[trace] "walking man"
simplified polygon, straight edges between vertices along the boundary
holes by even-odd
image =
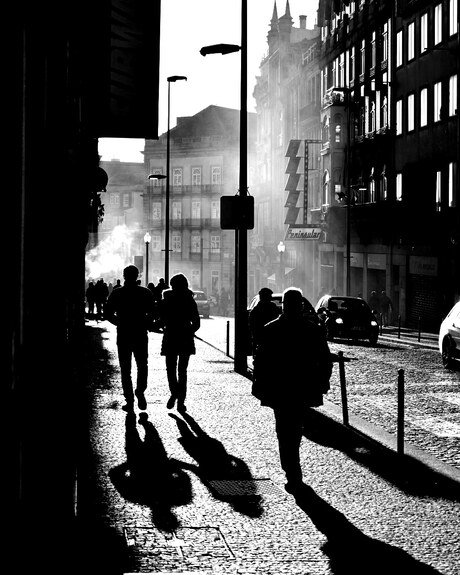
[[[259,301],[249,313],[249,326],[252,342],[252,356],[256,354],[258,345],[259,345],[263,328],[269,322],[278,317],[279,313],[279,310],[277,306],[272,300],[272,290],[267,287],[263,287],[258,291]]]
[[[273,408],[279,449],[280,462],[287,481],[285,488],[289,493],[294,493],[302,484],[302,472],[299,453],[302,436],[304,419],[309,407],[321,406],[323,402],[322,395],[328,391],[332,365],[329,347],[324,333],[316,324],[308,320],[303,314],[303,295],[301,289],[289,288],[283,294],[283,310],[281,315],[263,327],[261,342],[254,360],[254,380],[252,392],[264,405]]]
[[[150,290],[137,284],[139,272],[137,266],[131,265],[125,268],[123,272],[124,280],[124,285],[118,289],[114,289],[107,302],[105,318],[117,327],[117,344],[123,391],[126,403],[122,408],[129,412],[133,410],[134,402],[134,395],[131,375],[132,363],[132,356],[134,356],[137,367],[137,381],[135,393],[139,409],[145,410],[147,405],[144,393],[147,387],[148,365],[148,325],[154,320],[154,296]]]
[[[390,322],[390,315],[393,309],[392,302],[390,298],[387,295],[385,290],[382,290],[380,298],[380,302],[382,318],[382,323],[384,327],[388,326]]]

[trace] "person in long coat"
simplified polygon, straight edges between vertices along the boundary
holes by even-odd
[[[260,400],[262,405],[273,409],[279,448],[280,464],[287,478],[286,489],[291,494],[302,485],[302,472],[299,453],[302,436],[304,419],[310,407],[316,407],[323,404],[323,396],[329,389],[329,381],[332,371],[332,360],[325,334],[318,325],[307,318],[303,312],[303,294],[299,288],[288,288],[283,294],[283,311],[280,316],[263,327],[261,340],[254,358],[254,378],[252,390],[253,395]]]
[[[177,402],[177,408],[180,413],[186,411],[185,402],[187,390],[187,372],[190,356],[196,353],[194,337],[195,333],[200,327],[200,317],[193,293],[188,287],[188,279],[180,273],[173,276],[170,281],[171,288],[163,291],[162,298],[159,308],[160,322],[164,332],[161,347],[161,355],[165,356],[167,376],[171,395],[167,403],[168,409],[172,409]]]

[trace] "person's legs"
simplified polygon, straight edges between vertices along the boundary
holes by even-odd
[[[187,387],[187,370],[189,362],[190,355],[186,354],[179,355],[178,368],[178,383],[177,390],[178,406],[178,410],[184,410],[185,408],[184,404],[185,402]]]
[[[118,338],[117,345],[119,362],[121,374],[122,387],[126,403],[128,407],[132,407],[134,402],[134,398],[131,375],[132,363],[132,348],[129,342]]]
[[[170,390],[171,396],[167,404],[168,410],[173,408],[178,395],[177,363],[179,357],[175,354],[169,354],[165,356],[166,363],[166,367],[168,382]]]
[[[147,405],[144,395],[147,388],[148,378],[148,334],[142,334],[135,342],[133,349],[134,356],[136,361],[137,369],[137,380],[135,393],[138,398],[138,404],[140,409],[145,410]]]
[[[288,484],[296,485],[302,482],[302,474],[299,451],[302,437],[302,421],[301,414],[290,408],[279,408],[274,410],[277,437],[278,441],[281,467],[285,473]]]

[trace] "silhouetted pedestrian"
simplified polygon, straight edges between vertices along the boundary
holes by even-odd
[[[164,290],[168,289],[169,287],[166,283],[164,278],[160,278],[157,285],[155,287],[155,301],[160,302],[162,298],[162,294]]]
[[[385,290],[382,290],[380,297],[380,305],[382,317],[382,323],[385,327],[389,325],[390,321],[390,315],[393,309],[392,301],[387,295]]]
[[[102,277],[95,283],[95,301],[97,318],[101,321],[104,317],[105,306],[107,301],[108,295],[108,287],[106,283]]]
[[[95,293],[95,287],[94,282],[90,281],[87,288],[85,293],[88,310],[88,317],[92,318],[94,317],[95,301],[96,294]]]
[[[228,312],[229,298],[230,300],[229,295],[226,289],[222,287],[219,300],[220,310],[221,315],[226,316]]]
[[[171,395],[167,403],[168,409],[172,409],[177,401],[177,408],[180,413],[186,411],[185,402],[187,387],[187,371],[190,355],[196,354],[194,335],[200,326],[200,317],[193,293],[188,287],[188,279],[180,273],[173,276],[170,281],[171,288],[163,291],[163,297],[159,306],[160,323],[164,331],[161,349],[161,355],[165,356],[167,375]]]
[[[147,288],[153,293],[151,294],[155,294],[155,286],[153,282],[149,282],[147,286]]]
[[[250,311],[248,320],[252,343],[252,351],[255,356],[260,340],[263,327],[278,316],[280,312],[277,306],[272,300],[273,291],[269,287],[265,287],[258,291],[259,300],[255,307]]]
[[[117,279],[115,285],[113,287],[114,290],[122,287],[121,282],[121,280],[119,279]]]
[[[380,305],[380,299],[376,291],[374,289],[371,293],[368,303],[371,309],[376,317],[379,318],[381,310]]]
[[[288,288],[283,294],[283,310],[281,315],[263,328],[262,338],[254,362],[254,380],[252,392],[264,405],[272,408],[274,412],[279,449],[280,461],[287,480],[285,488],[291,494],[302,485],[302,472],[299,453],[304,419],[308,407],[322,406],[323,400],[322,395],[328,391],[332,365],[330,353],[326,338],[320,327],[303,316],[303,299],[302,290],[295,288]]]
[[[126,403],[122,408],[126,411],[132,411],[134,403],[134,393],[137,397],[139,409],[145,410],[147,405],[144,393],[147,387],[148,365],[148,327],[154,319],[154,301],[151,291],[137,284],[137,279],[139,272],[137,266],[131,265],[125,268],[123,272],[125,282],[123,287],[114,290],[107,301],[106,310],[106,319],[117,326],[117,344],[123,390]],[[133,394],[131,372],[133,354],[137,365],[137,375],[136,390]]]

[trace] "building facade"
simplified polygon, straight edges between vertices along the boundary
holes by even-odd
[[[193,289],[203,289],[209,295],[220,294],[223,287],[231,296],[234,292],[235,231],[221,229],[221,195],[235,196],[238,192],[239,170],[239,111],[215,106],[210,106],[191,117],[178,118],[176,126],[170,130],[170,249],[169,262],[170,276],[181,271],[187,276]],[[147,139],[144,152],[146,180],[144,194],[144,231],[150,232],[149,261],[149,279],[156,284],[158,279],[164,276],[165,246],[165,217],[166,187],[164,179],[148,179],[148,175],[166,174],[167,132],[156,141]],[[248,114],[248,182],[250,190],[254,172],[255,114]]]

